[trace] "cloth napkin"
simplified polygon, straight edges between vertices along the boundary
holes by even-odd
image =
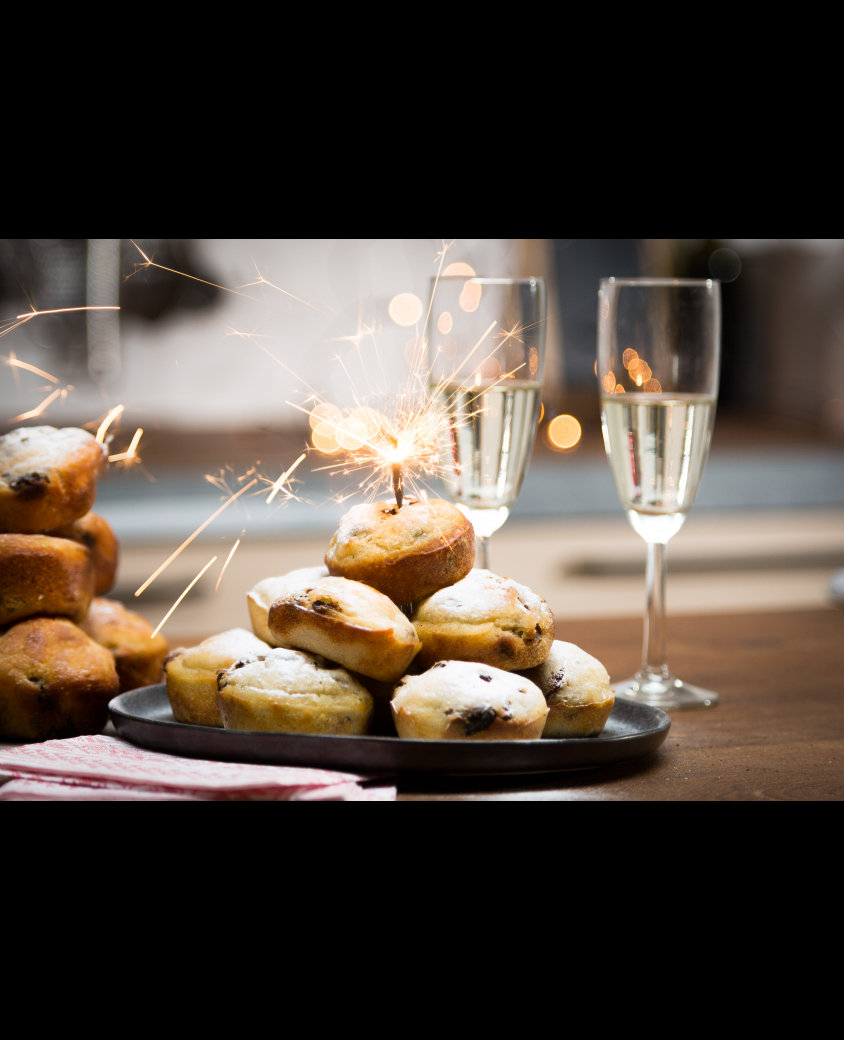
[[[0,772],[14,778],[0,788],[0,801],[58,800],[91,801],[138,800],[218,801],[235,800],[286,801],[393,801],[396,795],[395,787],[361,787],[366,778],[355,774],[318,769],[210,761],[165,754],[140,748],[117,737],[99,734],[20,746],[0,751]]]

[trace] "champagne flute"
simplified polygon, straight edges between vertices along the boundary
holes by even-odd
[[[462,276],[431,278],[432,303],[426,329],[429,363],[429,392],[448,417],[448,428],[442,442],[440,457],[447,497],[472,521],[476,537],[476,568],[490,569],[489,538],[505,522],[518,495],[529,463],[540,412],[545,345],[546,286],[544,278],[486,278]]]
[[[598,361],[604,441],[616,487],[631,526],[647,543],[647,590],[642,665],[633,678],[615,686],[616,694],[667,709],[706,707],[718,704],[718,694],[686,684],[671,673],[666,662],[665,599],[667,542],[682,526],[693,503],[707,459],[716,406],[720,355],[720,282],[710,280],[608,278],[600,282],[598,316]]]

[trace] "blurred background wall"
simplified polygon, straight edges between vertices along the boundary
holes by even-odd
[[[0,240],[0,357],[0,431],[37,424],[97,426],[112,405],[124,404],[112,448],[125,451],[137,427],[143,429],[137,465],[116,464],[101,489],[97,509],[113,523],[125,547],[121,595],[205,519],[251,467],[274,480],[310,443],[307,419],[292,405],[304,401],[311,387],[342,407],[355,397],[400,392],[410,371],[406,347],[415,330],[393,322],[388,305],[397,294],[413,293],[425,304],[443,245],[441,240],[38,240]],[[663,239],[621,240],[457,239],[443,261],[485,276],[544,276],[548,279],[547,366],[543,393],[544,413],[529,474],[510,522],[494,537],[502,563],[555,589],[557,613],[624,612],[639,604],[643,545],[625,526],[603,451],[595,374],[596,294],[600,277],[641,275],[719,278],[724,305],[722,378],[711,457],[690,522],[671,546],[675,584],[694,574],[685,609],[724,602],[811,604],[824,597],[830,569],[844,563],[844,240]],[[343,510],[323,459],[313,452],[297,472],[300,502],[277,502],[268,511],[240,501],[196,541],[227,546],[244,537],[245,582],[315,554]],[[549,422],[560,413],[574,415],[583,427],[579,442],[562,450],[548,438]],[[84,305],[120,305],[120,311],[48,315],[14,326],[16,314]],[[161,601],[180,590],[196,561],[188,554],[154,592]],[[179,612],[199,630],[211,623],[201,610],[202,582]],[[711,594],[701,590],[705,574],[713,579]],[[542,543],[539,561],[529,553]]]
[[[296,425],[300,418],[286,401],[310,384],[341,405],[351,403],[352,382],[364,393],[369,379],[397,392],[408,376],[404,348],[409,332],[391,321],[387,305],[395,295],[409,291],[425,301],[442,242],[433,240],[138,240],[137,245],[160,266],[145,266],[140,250],[128,240],[0,240],[0,295],[5,317],[30,310],[119,302],[120,316],[79,313],[42,317],[15,329],[5,346],[75,389],[50,409],[51,417],[65,423],[87,422],[117,400],[149,426],[196,431]],[[722,278],[724,338],[720,409],[763,427],[770,418],[790,430],[844,438],[844,240],[499,240],[455,240],[445,263],[465,263],[484,276],[543,274],[549,281],[547,395],[552,409],[583,394],[585,410],[595,412],[596,285],[600,277],[645,275]],[[36,407],[45,395],[36,376],[8,369],[0,372],[0,401],[9,415]],[[377,353],[370,336],[352,341],[363,326],[376,329]],[[277,358],[301,377],[299,381],[268,355]]]

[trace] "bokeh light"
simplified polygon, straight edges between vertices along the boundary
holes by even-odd
[[[342,449],[337,439],[335,427],[327,422],[322,422],[312,431],[312,443],[316,449],[325,454],[334,454]]]
[[[312,429],[316,429],[321,424],[329,420],[333,422],[339,423],[342,417],[339,408],[333,405],[326,403],[320,403],[313,408],[309,416],[309,422]]]
[[[538,353],[536,348],[531,348],[529,353],[528,364],[529,371],[531,376],[535,376],[538,369]]]
[[[640,387],[652,377],[652,371],[649,365],[645,361],[638,359],[631,364],[628,370],[631,378],[633,379],[636,385]]]
[[[361,448],[363,444],[368,438],[367,426],[352,415],[348,415],[342,422],[336,433],[336,440],[340,447],[348,451],[355,451]]]
[[[602,387],[606,393],[613,393],[616,385],[616,380],[613,372],[611,371],[605,375],[602,381]]]
[[[448,334],[451,330],[453,326],[453,321],[452,316],[449,311],[444,311],[439,316],[437,322],[437,327],[440,333],[444,335]]]
[[[638,353],[634,350],[629,348],[624,351],[622,358],[623,366],[629,370],[632,364],[638,360]]]
[[[618,394],[625,393],[625,388],[620,384],[616,384],[613,393]]]
[[[464,285],[463,289],[459,298],[459,304],[462,310],[468,313],[474,312],[478,307],[480,303],[482,292],[482,287],[480,283],[472,281],[467,281]]]
[[[644,383],[642,388],[645,393],[662,393],[662,388],[660,383],[656,378],[651,378]]]
[[[469,264],[462,262],[456,262],[448,265],[442,273],[445,276],[465,276],[472,277],[477,274]]]
[[[551,420],[547,429],[547,436],[551,446],[559,450],[565,450],[574,447],[580,440],[582,431],[581,426],[577,419],[570,415],[560,415]]]
[[[422,316],[423,310],[423,304],[419,297],[412,293],[400,293],[389,302],[388,311],[392,320],[397,324],[404,327],[416,324]]]
[[[373,408],[363,406],[353,410],[350,415],[350,418],[359,424],[364,433],[365,439],[370,441],[377,437],[385,425],[386,421],[385,416]]]
[[[423,337],[415,336],[408,340],[404,348],[404,358],[408,366],[412,368],[424,367],[427,363],[426,352],[427,342]]]

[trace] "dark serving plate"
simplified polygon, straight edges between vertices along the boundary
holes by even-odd
[[[603,732],[599,737],[526,741],[442,741],[404,740],[393,737],[319,735],[228,730],[180,723],[173,718],[164,683],[123,693],[110,702],[109,709],[115,728],[122,738],[149,749],[197,758],[267,764],[305,766],[379,775],[406,773],[484,774],[547,772],[598,767],[635,759],[657,749],[665,739],[671,724],[669,716],[660,709],[618,698]]]

